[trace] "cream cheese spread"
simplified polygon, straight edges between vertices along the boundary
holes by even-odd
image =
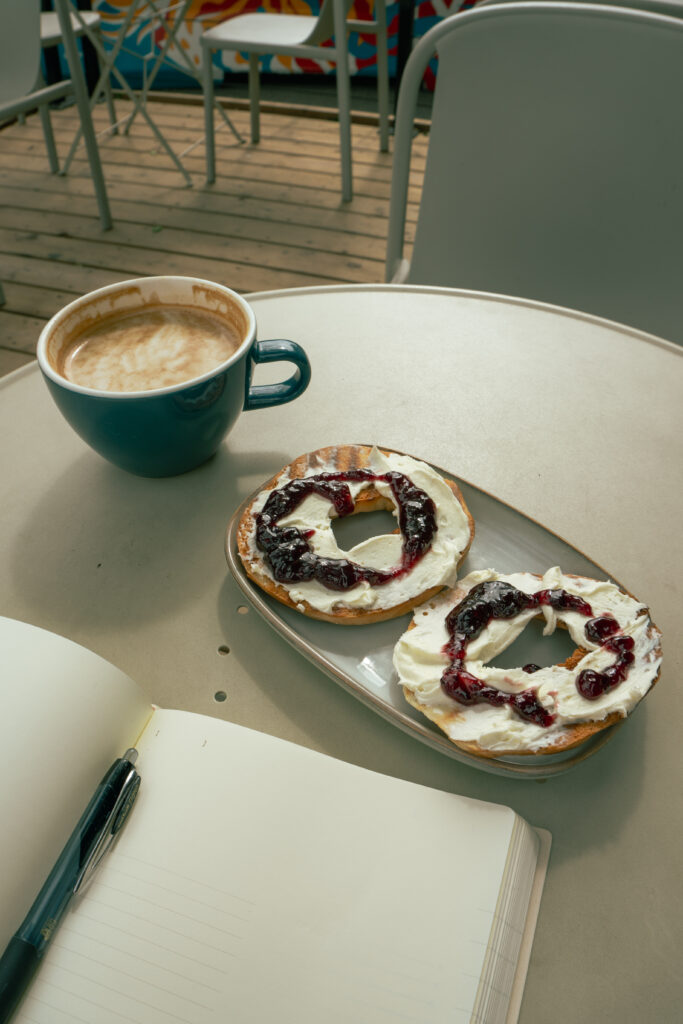
[[[455,590],[444,592],[420,607],[414,614],[414,626],[399,639],[394,652],[394,664],[400,684],[408,689],[420,705],[449,716],[438,720],[453,741],[475,742],[489,751],[540,751],[559,742],[567,727],[576,723],[602,720],[615,712],[622,716],[629,714],[655,681],[661,662],[660,634],[649,618],[646,607],[609,582],[565,575],[555,566],[541,578],[529,573],[501,574],[490,568],[473,572],[459,582]],[[577,690],[576,679],[586,668],[601,673],[615,662],[616,653],[585,637],[586,616],[575,610],[558,610],[545,606],[524,609],[510,619],[493,619],[468,643],[462,669],[487,685],[511,695],[534,688],[538,701],[555,719],[549,727],[525,720],[508,704],[493,707],[487,703],[463,705],[447,694],[441,686],[441,676],[451,661],[444,649],[450,640],[445,618],[478,584],[494,580],[505,581],[526,594],[561,589],[589,603],[594,617],[610,616],[618,621],[618,636],[632,637],[634,659],[623,681],[597,698],[588,700]],[[544,636],[553,632],[560,621],[567,629],[575,645],[587,652],[572,669],[556,664],[529,673],[520,668],[500,668],[487,664],[514,642],[530,620],[541,613],[545,617]]]
[[[385,454],[374,446],[366,468],[379,475],[393,471],[404,475],[432,499],[436,512],[436,531],[430,547],[406,574],[375,587],[365,580],[342,593],[327,588],[316,580],[280,584],[296,604],[306,603],[320,612],[331,614],[340,608],[367,611],[393,608],[437,586],[453,586],[456,580],[458,563],[470,540],[470,530],[467,516],[452,490],[439,474],[428,465],[411,457],[393,453]],[[363,566],[383,570],[389,570],[401,565],[402,537],[400,533],[382,534],[367,539],[347,550],[340,548],[333,532],[332,521],[335,515],[331,502],[317,494],[309,494],[294,511],[277,520],[280,527],[292,526],[306,532],[313,553],[326,558],[348,560]],[[393,513],[397,517],[397,506],[390,485],[382,481],[373,481],[373,487],[392,503]],[[251,557],[259,562],[263,573],[276,582],[251,536],[249,544]],[[254,517],[262,510],[271,491],[263,491],[251,506]],[[321,462],[309,476],[335,472],[337,467]],[[367,483],[349,482],[348,486],[354,501]],[[291,479],[285,471],[274,486],[281,489]]]

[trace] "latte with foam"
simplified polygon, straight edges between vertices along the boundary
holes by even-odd
[[[121,313],[101,321],[71,339],[60,355],[58,372],[74,384],[101,391],[120,392],[148,391],[185,383],[202,376],[217,367],[237,351],[243,339],[237,327],[226,318],[205,310],[181,306],[158,306]]]

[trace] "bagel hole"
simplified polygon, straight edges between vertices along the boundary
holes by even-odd
[[[342,550],[347,551],[356,545],[374,537],[397,531],[397,520],[389,511],[378,510],[370,512],[359,513],[339,518],[332,519],[331,526],[336,542]]]
[[[575,651],[576,647],[568,631],[558,626],[551,636],[543,636],[545,620],[541,618],[534,618],[528,623],[523,631],[508,648],[489,662],[490,666],[502,669],[520,668],[528,664],[534,664],[541,668],[564,663]],[[530,679],[534,678],[532,672]]]

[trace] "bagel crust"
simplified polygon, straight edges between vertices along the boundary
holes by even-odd
[[[651,620],[647,608],[614,584],[563,573],[556,566],[542,577],[531,573],[503,575],[489,569],[471,573],[416,614],[407,632],[397,641],[393,661],[407,702],[442,730],[459,749],[482,757],[545,756],[571,750],[630,714],[659,678],[661,666],[661,634]],[[515,640],[531,617],[544,616],[548,634],[558,625],[569,630],[577,649],[559,666],[500,669],[487,664]],[[492,586],[498,581],[506,590],[489,618],[481,609],[494,602]],[[520,602],[503,611],[505,598],[513,603],[521,592]],[[602,624],[603,636],[597,634],[589,622]]]
[[[474,523],[457,484],[440,476],[425,464],[390,451],[361,445],[329,446],[300,456],[264,485],[242,514],[237,530],[237,547],[242,564],[249,578],[265,592],[283,604],[313,618],[341,625],[359,625],[391,619],[407,613],[455,581],[458,567],[467,554],[474,535]],[[421,480],[426,479],[434,492],[431,496],[436,508],[437,527],[433,542],[417,564],[418,573],[407,569],[400,587],[388,588],[361,583],[349,590],[327,590],[317,583],[313,586],[299,583],[278,582],[265,556],[256,543],[258,517],[270,495],[292,481],[328,474],[364,470],[381,476],[385,465],[411,479],[411,471]],[[395,502],[387,485],[380,480],[353,485],[353,514],[383,509],[395,511]],[[311,524],[310,548],[315,552],[318,536],[333,544],[327,522]],[[363,546],[358,545],[349,552],[338,551],[338,556],[354,561],[354,553]],[[337,515],[329,502],[322,513],[330,520]],[[394,554],[399,538],[387,534],[388,539]],[[442,537],[448,540],[447,551],[443,546]],[[446,505],[448,518],[443,514]],[[301,515],[305,516],[304,502]]]
[[[600,732],[619,721],[623,716],[615,712],[600,721],[577,723],[567,727],[563,736],[548,744],[543,749],[537,750],[512,748],[491,750],[477,741],[451,740],[457,747],[466,752],[491,759],[514,756],[533,756],[563,753],[577,747]],[[411,691],[405,686],[402,691],[408,703],[435,724],[452,739],[449,728],[461,712],[443,712],[419,703]]]

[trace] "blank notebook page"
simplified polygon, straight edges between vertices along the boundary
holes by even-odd
[[[509,808],[482,803],[371,773],[266,735],[201,716],[158,709],[139,744],[140,796],[120,839],[90,887],[66,917],[16,1019],[27,1024],[122,1024],[203,1024],[207,1022],[310,1024],[412,1024],[469,1022],[496,909],[515,816]]]

